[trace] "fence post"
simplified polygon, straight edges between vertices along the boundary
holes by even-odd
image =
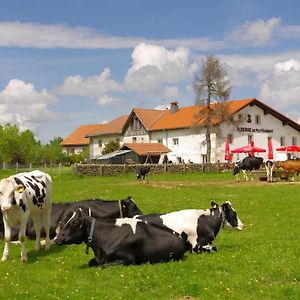
[[[6,168],[6,163],[7,162],[3,161],[3,170],[7,169]]]
[[[19,164],[20,163],[16,162],[16,172],[18,172],[19,168]]]
[[[30,173],[32,170],[32,163],[30,162],[29,167]]]
[[[61,175],[61,164],[60,162],[58,166],[59,170],[59,175]]]

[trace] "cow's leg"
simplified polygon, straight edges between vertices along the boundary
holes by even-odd
[[[4,227],[4,234],[5,244],[3,254],[1,260],[2,261],[6,261],[8,259],[9,255],[10,248],[11,234],[11,229],[8,225],[4,218],[3,217]]]
[[[45,231],[46,232],[45,247],[45,251],[49,251],[51,242],[50,237],[50,231],[51,213],[51,204],[49,209],[49,207],[45,208],[43,215]]]
[[[19,235],[19,240],[21,244],[21,261],[25,263],[27,262],[27,254],[25,242],[26,240],[26,227],[28,218],[29,217],[25,215],[22,219],[21,221]]]
[[[41,245],[41,220],[40,215],[36,216],[32,216],[33,221],[36,235],[35,246],[34,248],[36,252],[40,251]]]

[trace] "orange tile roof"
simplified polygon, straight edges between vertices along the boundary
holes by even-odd
[[[94,136],[104,135],[117,134],[121,134],[123,128],[125,123],[128,118],[128,115],[123,115],[107,123],[103,124],[101,124],[102,126],[92,131],[87,134],[89,137]]]
[[[92,124],[90,125],[83,125],[79,127],[74,131],[67,137],[62,141],[60,145],[63,146],[86,145],[90,144],[89,143],[89,138],[86,137],[86,135],[93,131],[97,130],[104,124]]]
[[[171,150],[167,148],[167,147],[160,143],[127,143],[123,145],[122,144],[121,150],[125,148],[127,148],[131,150],[141,156],[154,155],[154,154],[159,155],[162,153],[166,153],[171,152]]]
[[[133,111],[141,121],[146,129],[149,130],[156,122],[162,118],[167,114],[168,114],[168,110],[160,110],[148,109],[144,109],[135,108]]]
[[[197,114],[201,108],[198,106],[191,106],[187,107],[179,108],[176,113],[172,114],[170,110],[164,111],[166,112],[164,116],[151,126],[150,130],[152,131],[165,129],[169,129],[186,128],[197,124],[201,124],[204,120],[197,118]],[[255,100],[255,98],[248,98],[250,99],[238,100],[228,101],[229,110],[233,113],[237,112]],[[215,108],[216,104],[214,104],[210,107],[213,109]],[[205,105],[202,109],[206,109]]]

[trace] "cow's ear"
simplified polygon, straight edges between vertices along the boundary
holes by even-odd
[[[25,189],[23,185],[22,184],[18,184],[15,188],[16,191],[20,193],[22,193],[24,190]]]
[[[217,208],[219,206],[216,202],[212,201],[211,200],[211,204],[212,208]]]

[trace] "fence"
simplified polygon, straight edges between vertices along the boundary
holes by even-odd
[[[208,163],[198,164],[192,163],[194,164],[147,164],[150,168],[152,174],[165,173],[169,172],[172,173],[198,172],[219,172],[232,169],[234,165],[225,163],[218,163],[212,164]],[[108,176],[122,174],[128,172],[136,172],[137,169],[143,165],[139,164],[75,164],[73,167],[73,173],[77,175],[94,176]]]

